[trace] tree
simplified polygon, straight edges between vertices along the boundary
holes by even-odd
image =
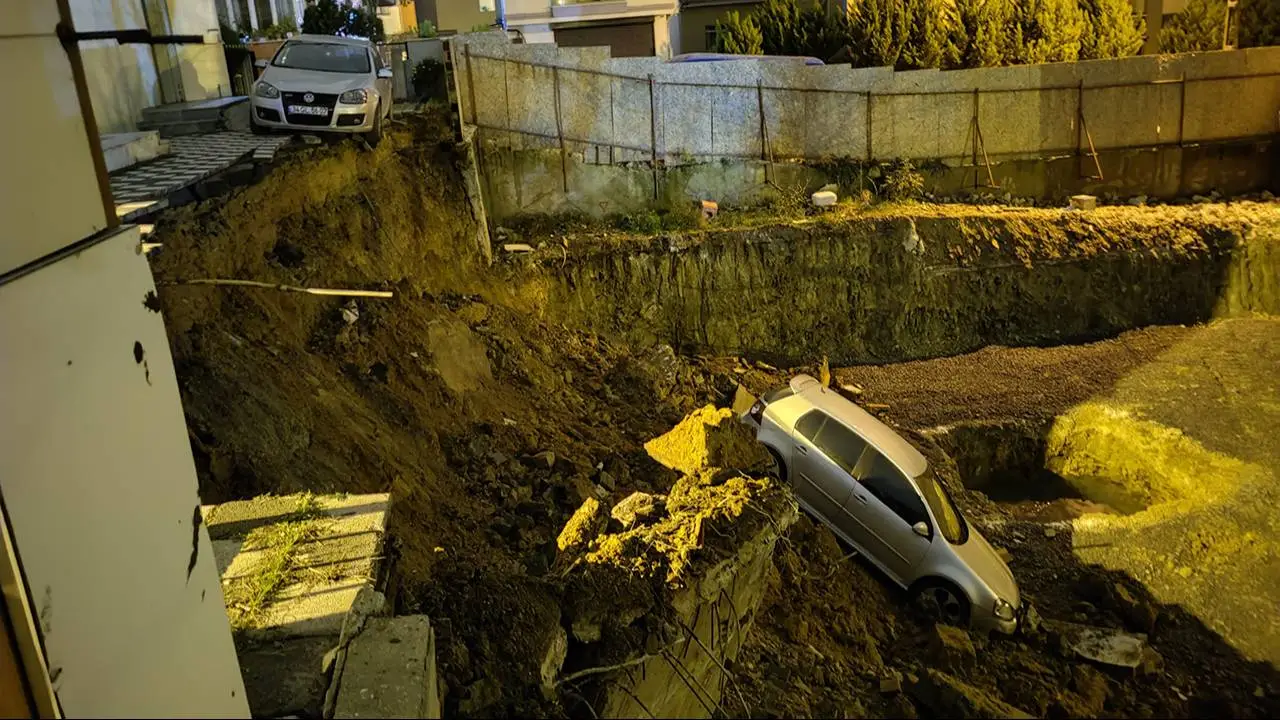
[[[941,68],[947,49],[947,41],[954,18],[948,0],[903,0],[906,33],[903,39],[902,48],[896,67],[902,69]]]
[[[1015,21],[1019,26],[1021,34],[1020,44],[1014,53],[1016,62],[1026,64],[1073,61],[1078,60],[1084,24],[1083,13],[1075,0],[1015,0]]]
[[[908,17],[905,5],[901,0],[863,0],[858,5],[850,5],[850,23],[853,27],[854,44],[861,49],[865,66],[896,66],[902,53],[908,31]]]
[[[1238,11],[1238,47],[1254,47],[1280,45],[1280,0],[1241,0]]]
[[[361,37],[377,42],[385,40],[385,31],[373,6],[355,8],[350,2],[335,0],[318,0],[306,8],[303,17],[302,32],[309,34],[354,36]]]
[[[1014,22],[1014,9],[1013,0],[956,0],[954,18],[950,30],[948,67],[960,68],[994,67],[1014,62],[1017,48],[1021,47],[1021,27]]]
[[[1190,0],[1184,9],[1165,22],[1160,33],[1160,52],[1173,53],[1221,50],[1223,42],[1223,25],[1225,17],[1225,0]]]
[[[729,11],[717,24],[716,40],[717,44],[715,51],[725,53],[748,55],[758,55],[763,53],[761,30],[751,14],[744,15],[736,11]]]
[[[1079,54],[1079,59],[1097,59],[1124,57],[1138,54],[1145,42],[1146,28],[1145,20],[1135,14],[1130,0],[1080,0],[1080,6],[1083,12],[1084,23]]]

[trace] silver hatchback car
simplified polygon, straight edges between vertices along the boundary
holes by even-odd
[[[791,483],[802,506],[949,624],[1008,633],[1015,632],[1022,609],[1018,586],[1009,568],[993,547],[965,520],[923,455],[894,431],[850,401],[808,375],[798,375],[785,387],[764,395],[741,418],[757,428],[757,437],[774,457],[781,478]]]
[[[251,128],[256,132],[268,132],[273,129],[355,133],[365,133],[372,145],[380,139],[384,121],[389,120],[392,109],[392,71],[383,65],[381,56],[373,44],[365,39],[329,36],[299,35],[289,40],[280,47],[270,62],[260,61],[263,72],[254,85],[251,100]]]

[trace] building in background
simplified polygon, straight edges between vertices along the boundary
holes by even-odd
[[[614,57],[652,56],[670,57],[674,48],[679,48],[679,28],[675,19],[678,9],[676,0],[589,0],[585,2],[573,2],[566,0],[498,0],[498,15],[501,23],[509,31],[518,31],[526,43],[553,43],[565,47],[604,46],[611,48]]]
[[[416,6],[418,23],[430,22],[437,30],[440,35],[446,36],[494,26],[497,21],[496,0],[417,0]]]
[[[86,80],[99,131],[106,133],[135,131],[145,108],[164,104],[224,97],[233,94],[222,44],[218,43],[195,45],[147,45],[121,44],[113,40],[92,40],[79,42],[79,51],[84,61]],[[153,34],[203,35],[219,28],[216,4],[226,0],[69,0],[71,15],[77,28],[84,31],[147,29]]]
[[[414,0],[377,0],[376,13],[382,23],[385,35],[389,38],[411,34],[416,36],[418,23],[416,15]]]
[[[686,53],[716,51],[716,23],[728,12],[733,11],[746,14],[763,4],[763,0],[681,0],[678,18],[679,30],[679,53]]]

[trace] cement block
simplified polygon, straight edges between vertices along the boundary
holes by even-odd
[[[837,197],[836,193],[829,191],[820,191],[812,194],[811,199],[813,205],[817,207],[827,207],[835,205],[837,201]]]
[[[334,714],[334,718],[440,718],[440,711],[433,631],[427,616],[417,615],[392,618],[369,618],[364,630],[349,645],[341,677]]]
[[[1079,210],[1094,210],[1097,206],[1097,197],[1089,195],[1075,195],[1070,198],[1072,209]]]

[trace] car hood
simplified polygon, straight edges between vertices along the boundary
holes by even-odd
[[[1017,607],[1021,604],[1016,580],[1007,565],[994,548],[974,527],[970,524],[968,541],[961,545],[952,545],[951,549],[970,569],[1000,597]]]
[[[362,73],[336,73],[269,66],[262,75],[262,79],[282,91],[314,92],[339,94],[351,89],[368,88],[371,84],[370,75]]]

